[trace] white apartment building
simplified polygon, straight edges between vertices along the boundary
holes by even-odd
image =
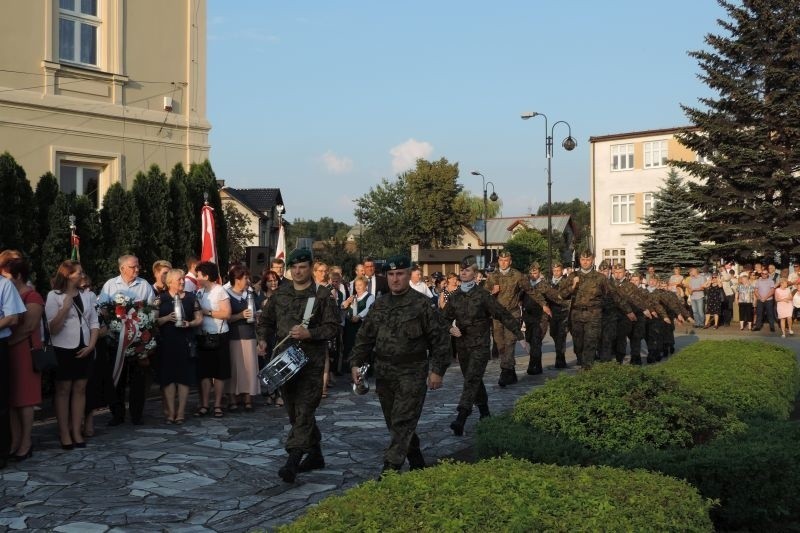
[[[208,159],[210,125],[206,117],[206,0],[5,0],[0,21],[0,152],[8,151],[24,169],[33,186],[46,171],[55,174],[63,191],[86,194],[97,206],[111,183],[119,182],[129,188],[137,172],[146,170],[155,162],[167,173],[179,161],[185,166]]]
[[[654,195],[663,185],[671,168],[667,163],[668,160],[695,160],[696,154],[679,143],[676,136],[683,128],[652,130],[590,137],[590,168],[591,222],[597,263],[605,259],[623,264],[628,268],[636,267],[640,260],[640,245],[647,233],[642,221],[654,207]],[[688,175],[678,169],[680,177],[687,179]]]

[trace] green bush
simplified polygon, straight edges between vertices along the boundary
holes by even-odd
[[[783,420],[788,419],[800,388],[800,374],[795,353],[791,350],[770,343],[734,340],[719,341],[702,341],[687,347],[663,364],[654,367],[653,372],[665,374],[677,380],[684,386],[718,404],[731,408],[741,418],[761,418]]]
[[[554,435],[561,435],[578,442],[593,450],[627,450],[642,447],[660,448],[670,446],[690,447],[710,440],[720,434],[733,433],[744,430],[744,425],[722,406],[708,401],[698,393],[684,388],[675,380],[664,375],[644,372],[640,368],[609,363],[597,365],[590,371],[571,376],[563,375],[532,391],[518,400],[513,412],[513,419]]]
[[[708,513],[713,502],[701,498],[693,487],[676,479],[639,470],[632,471],[603,467],[561,467],[550,465],[535,465],[525,461],[505,457],[480,462],[476,464],[445,463],[437,467],[401,475],[391,474],[379,482],[371,481],[337,496],[327,498],[293,523],[280,529],[281,531],[372,532],[482,531],[712,531]]]

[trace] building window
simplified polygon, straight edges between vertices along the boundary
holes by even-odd
[[[624,269],[626,265],[626,261],[625,256],[626,254],[625,249],[603,249],[603,259],[610,262],[612,265],[616,264],[620,264]]]
[[[668,157],[667,148],[668,144],[666,140],[661,141],[645,142],[644,145],[644,168],[658,168],[667,166],[667,161]]]
[[[62,162],[59,166],[59,182],[61,191],[68,194],[73,193],[80,195],[86,195],[97,209],[99,205],[99,187],[100,177],[103,170],[101,167],[93,166],[82,166],[78,164],[66,162]]]
[[[634,222],[635,194],[624,194],[622,195],[612,195],[612,224],[626,224]]]
[[[59,60],[98,67],[98,47],[100,27],[101,22],[98,11],[98,0],[59,0]]]
[[[633,169],[634,163],[634,145],[632,144],[627,144],[611,145],[612,171],[622,170],[629,170]]]
[[[649,217],[652,213],[654,206],[655,202],[654,193],[643,193],[643,217],[645,218]]]

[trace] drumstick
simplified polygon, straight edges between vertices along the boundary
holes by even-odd
[[[291,333],[290,333],[280,341],[273,349],[273,356],[270,362],[274,359],[278,349],[285,342],[291,338]],[[308,320],[303,320],[300,325],[300,326],[305,327],[307,327],[311,317],[310,316]]]

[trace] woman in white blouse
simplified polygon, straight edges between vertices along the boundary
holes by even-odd
[[[81,429],[86,400],[86,385],[99,332],[99,324],[94,301],[90,294],[78,290],[82,280],[82,268],[79,262],[66,260],[60,265],[52,283],[53,290],[48,293],[45,308],[49,328],[58,363],[55,373],[55,396],[54,401],[60,441],[63,449],[81,448],[85,447]]]

